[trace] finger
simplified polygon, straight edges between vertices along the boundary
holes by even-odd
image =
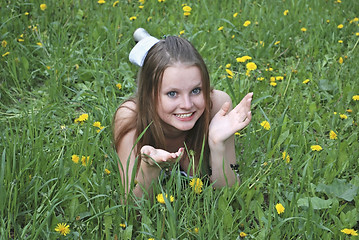
[[[218,113],[223,116],[225,116],[228,112],[230,108],[230,102],[225,102],[222,106]]]

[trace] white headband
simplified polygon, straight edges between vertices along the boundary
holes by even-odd
[[[135,41],[139,42],[134,46],[129,55],[129,58],[130,62],[140,67],[142,67],[145,58],[147,54],[151,47],[155,45],[159,41],[157,38],[153,37],[147,33],[147,31],[142,28],[138,28],[133,34]]]

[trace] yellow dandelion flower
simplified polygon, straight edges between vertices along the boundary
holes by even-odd
[[[40,42],[37,42],[36,44],[41,47],[44,45]]]
[[[107,2],[104,0],[98,0],[98,4],[103,4]]]
[[[96,130],[97,133],[99,133],[104,127],[105,126],[100,126],[99,129]]]
[[[19,42],[24,42],[24,39],[20,38],[16,40]]]
[[[332,129],[329,134],[329,138],[333,140],[337,139],[337,135]]]
[[[281,81],[285,78],[282,76],[279,76],[275,77],[277,81]]]
[[[88,155],[87,157],[83,156],[81,158],[81,162],[83,166],[87,166],[90,162],[90,158]]]
[[[47,5],[44,3],[42,4],[40,4],[40,8],[43,12],[44,11],[47,9]]]
[[[189,6],[187,5],[183,7],[183,11],[187,12],[191,12],[192,8]]]
[[[326,20],[327,23],[330,23],[330,20]]]
[[[234,76],[234,73],[230,70],[226,68],[227,69],[225,69],[228,75],[232,77]]]
[[[251,71],[256,70],[257,69],[257,65],[253,62],[249,62],[246,64],[246,68]]]
[[[275,82],[270,82],[270,86],[274,86],[273,87],[277,86],[277,83]]]
[[[284,213],[285,209],[283,205],[281,203],[277,203],[275,207],[276,209],[278,214],[280,214]]]
[[[111,171],[106,168],[105,168],[104,172],[109,175],[111,172]]]
[[[131,21],[136,20],[138,18],[135,16],[133,16],[128,19]]]
[[[1,42],[1,45],[4,49],[7,45],[7,42],[8,41],[4,40]]]
[[[237,12],[233,14],[233,16],[235,19],[238,15],[238,12]]]
[[[156,198],[159,203],[164,204],[165,204],[164,196],[161,192],[160,194],[158,194]],[[166,197],[170,202],[173,202],[174,201],[174,197],[171,195],[169,199],[168,199],[168,195],[166,194],[165,193],[165,199]]]
[[[79,156],[77,155],[72,155],[72,158],[71,158],[73,162],[77,164],[79,161]]]
[[[120,91],[122,87],[122,84],[121,83],[117,83],[116,86]]]
[[[192,189],[196,194],[200,194],[202,191],[203,183],[201,179],[199,178],[194,178],[190,181],[189,185],[193,188]]]
[[[338,43],[343,43],[343,40],[338,40]]]
[[[240,232],[240,237],[242,237],[243,238],[247,236],[247,234],[243,232]]]
[[[306,84],[311,80],[307,79],[305,80],[301,83]]]
[[[139,0],[140,3],[143,4],[145,3],[145,0]]]
[[[345,114],[341,114],[339,115],[341,119],[347,119],[349,117]]]
[[[289,163],[290,161],[290,156],[289,155],[285,150],[282,154],[282,159],[286,161],[286,163]]]
[[[229,68],[231,67],[231,64],[225,64],[227,65],[224,67]]]
[[[225,28],[222,26],[218,28],[218,31],[221,31]]]
[[[55,229],[55,231],[64,236],[65,236],[70,233],[69,225],[65,223],[58,223]]]
[[[178,33],[181,35],[182,35],[186,32],[183,30],[182,30]]]
[[[276,45],[280,44],[280,41],[277,41],[273,44]]]
[[[352,113],[352,109],[347,109],[346,112],[351,113]]]
[[[359,36],[359,32],[355,32],[357,33],[354,35]]]
[[[262,121],[260,125],[266,130],[269,130],[271,127],[269,122],[267,121],[263,121],[263,123]]]
[[[99,128],[101,127],[101,123],[98,121],[97,121],[93,123],[93,126]]]
[[[81,114],[76,120],[75,118],[75,123],[79,122],[83,122],[87,120],[88,120],[88,114]]]
[[[338,29],[342,29],[344,27],[343,24],[339,24],[337,27]]]
[[[258,77],[257,80],[259,81],[263,81],[264,79],[264,77]]]
[[[319,145],[312,145],[311,148],[312,151],[318,151],[318,152],[322,150],[322,147]]]
[[[51,68],[51,66],[46,66],[46,67],[49,71]]]
[[[359,101],[359,95],[355,95],[351,98],[355,101]]]
[[[244,22],[243,26],[246,27],[250,25],[252,23],[248,20]]]
[[[306,28],[302,27],[301,30],[302,32],[306,32],[308,30]]]
[[[241,63],[248,61],[246,60],[250,60],[253,58],[249,56],[242,56],[244,57],[240,57],[236,58],[237,63],[238,62],[243,62]]]
[[[188,12],[184,12],[183,14],[184,16],[188,16],[192,13]]]
[[[2,57],[4,57],[10,54],[10,52],[5,52],[3,55],[2,53]]]
[[[358,236],[357,230],[345,228],[341,230],[341,232],[345,233],[345,234],[354,236]]]
[[[289,10],[285,10],[283,13],[283,15],[287,16],[289,12]]]
[[[159,3],[164,2],[165,2],[165,0],[158,0],[158,2],[161,2]]]
[[[340,57],[338,61],[340,64],[343,64],[344,61],[342,57]]]
[[[235,133],[236,136],[240,136],[241,134],[238,132]]]
[[[113,8],[114,7],[118,4],[119,4],[119,1],[115,1],[113,4]]]
[[[124,229],[125,227],[126,229],[126,224],[122,223],[120,223],[119,226]]]
[[[195,227],[197,228],[194,228],[193,232],[197,234],[199,232],[199,228]]]
[[[29,15],[29,12],[25,12],[24,15],[27,16]]]
[[[270,82],[275,82],[276,80],[276,78],[274,77],[270,77]]]

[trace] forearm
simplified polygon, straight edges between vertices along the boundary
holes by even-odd
[[[234,144],[234,138],[231,137],[224,142],[213,142],[209,141],[210,153],[210,160],[212,171],[211,180],[214,184],[212,185],[215,187],[231,186],[235,184],[239,179],[236,174],[231,167],[231,164],[234,165],[236,164]]]
[[[133,190],[134,195],[137,197],[142,197],[144,192],[142,191],[146,191],[149,195],[153,195],[152,194],[151,184],[154,182],[153,181],[157,180],[161,170],[158,166],[152,166],[147,163],[143,161],[141,161],[140,170],[139,168],[138,174],[136,178],[137,182]]]

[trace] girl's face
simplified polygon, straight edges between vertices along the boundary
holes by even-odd
[[[200,69],[195,66],[187,66],[180,63],[167,68],[164,72],[158,100],[157,113],[162,121],[165,123],[163,127],[166,133],[176,131],[187,131],[193,128],[197,120],[200,118],[204,111],[205,107],[205,102],[202,90],[202,81]]]

